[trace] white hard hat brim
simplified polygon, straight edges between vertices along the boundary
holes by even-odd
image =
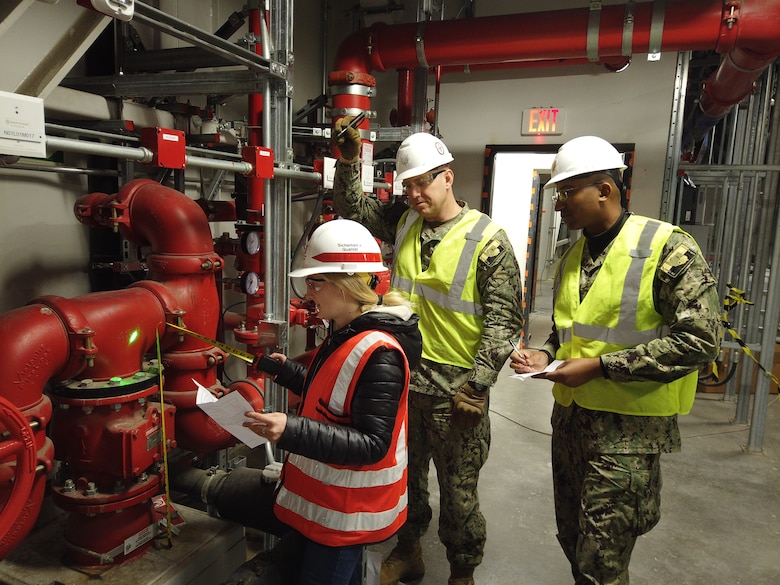
[[[331,263],[326,265],[305,267],[293,270],[289,273],[289,277],[294,278],[305,277],[314,274],[339,273],[374,273],[385,272],[389,270],[387,267],[380,263],[367,263],[355,264],[347,263],[335,266]]]
[[[591,170],[584,172],[571,171],[559,173],[554,176],[544,185],[544,189],[551,187],[558,183],[568,179],[582,175],[588,175],[600,172],[605,172],[616,169],[622,171],[626,169],[627,165],[623,165],[614,169]]]
[[[453,161],[454,159],[451,155],[443,157],[440,161],[433,161],[437,164],[427,164],[407,169],[397,174],[396,179],[398,181],[402,181],[406,179],[416,177]]]

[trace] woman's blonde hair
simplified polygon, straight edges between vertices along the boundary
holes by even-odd
[[[370,284],[374,275],[366,273],[324,273],[320,275],[324,280],[332,283],[359,303],[361,314],[374,309],[381,305],[390,306],[411,306],[408,300],[398,292],[391,291],[381,297],[371,288]]]

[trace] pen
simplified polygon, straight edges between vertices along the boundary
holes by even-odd
[[[358,115],[353,118],[346,127],[345,127],[337,134],[336,139],[338,140],[344,136],[348,129],[356,127],[366,116],[366,111],[361,111]]]
[[[521,351],[520,349],[515,342],[510,339],[509,338],[509,342],[512,347],[518,354],[518,355],[522,357]]]

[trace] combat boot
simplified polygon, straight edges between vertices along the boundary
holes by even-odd
[[[425,573],[425,567],[422,555],[421,545],[419,539],[414,540],[399,540],[396,546],[382,564],[380,578],[380,585],[396,585],[399,581],[406,582],[422,578]]]
[[[474,578],[473,580],[474,567],[467,567],[451,566],[451,574],[448,581],[448,585],[475,585]]]

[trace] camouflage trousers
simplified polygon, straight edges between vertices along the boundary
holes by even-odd
[[[439,538],[446,548],[448,561],[451,565],[475,567],[481,563],[486,539],[486,521],[479,508],[478,487],[479,472],[487,460],[490,442],[490,423],[487,414],[473,429],[457,429],[450,425],[450,399],[409,392],[408,473],[409,504],[407,521],[398,533],[399,540],[419,539],[427,530],[433,514],[429,501],[430,495],[428,482],[430,463],[433,459],[439,486]]]
[[[659,453],[642,454],[600,453],[588,448],[588,442],[578,428],[576,417],[567,420],[565,425],[556,425],[553,416],[552,460],[555,510],[559,542],[570,563],[576,585],[629,585],[628,566],[637,537],[652,529],[660,519],[660,493],[662,484]]]

